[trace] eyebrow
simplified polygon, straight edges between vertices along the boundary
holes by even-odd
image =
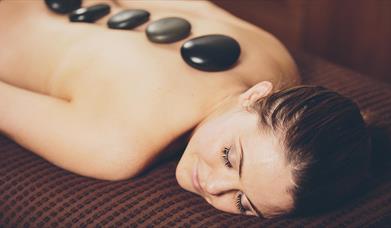
[[[242,145],[240,138],[241,137],[237,137],[239,138],[239,144],[241,153],[239,165],[239,177],[241,180],[242,174],[241,176],[242,172],[242,169],[244,153]],[[246,197],[251,206],[255,212],[256,212],[257,216],[261,216],[262,214],[254,205],[250,200],[246,194]]]

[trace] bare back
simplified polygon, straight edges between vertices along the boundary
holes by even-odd
[[[170,44],[158,44],[149,42],[144,33],[147,23],[131,31],[108,29],[105,23],[109,15],[94,24],[70,23],[67,17],[51,13],[46,7],[43,1],[25,1],[0,1],[0,76],[0,80],[9,84],[70,102],[79,112],[120,131],[124,141],[132,145],[134,150],[147,154],[151,157],[158,154],[178,137],[196,126],[211,110],[219,102],[228,96],[242,92],[258,82],[265,80],[271,81],[276,89],[290,86],[299,82],[298,76],[294,63],[285,49],[274,37],[262,30],[229,14],[210,3],[193,1],[174,5],[168,1],[155,3],[136,1],[122,1],[120,6],[107,1],[113,7],[110,16],[120,11],[122,7],[147,9],[151,14],[150,22],[167,16],[178,16],[187,19],[192,25],[192,33],[186,40],[206,34],[225,34],[234,38],[240,43],[242,52],[238,63],[230,70],[212,73],[199,71],[187,65],[180,56],[180,48],[184,40]],[[93,5],[95,1],[84,1],[84,6]]]

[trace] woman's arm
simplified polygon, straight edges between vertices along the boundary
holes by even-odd
[[[128,177],[129,167],[131,167],[121,155],[125,150],[111,129],[106,128],[89,113],[83,113],[77,110],[72,103],[63,100],[15,87],[0,81],[0,131],[11,138],[19,144],[51,162],[65,169],[82,175],[100,179],[116,180]]]

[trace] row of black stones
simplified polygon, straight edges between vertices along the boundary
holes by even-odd
[[[238,59],[240,54],[240,46],[238,42],[229,36],[217,34],[207,35],[194,38],[187,41],[181,46],[181,55],[185,62],[195,68],[204,71],[221,71],[226,70],[232,67]],[[110,6],[107,4],[98,4],[85,8],[81,8],[82,0],[45,0],[46,5],[54,12],[61,14],[68,14],[70,22],[82,22],[93,23],[103,17],[110,13]],[[189,36],[191,29],[191,25],[187,20],[177,17],[168,17],[153,22],[147,26],[146,33],[147,37],[151,42],[160,43],[173,43]],[[140,9],[128,9],[120,12],[110,17],[107,23],[108,27],[112,29],[132,29],[148,21],[150,16],[150,12]]]

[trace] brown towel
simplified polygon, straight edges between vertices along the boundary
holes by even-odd
[[[22,148],[4,136],[0,136],[0,227],[28,226],[33,227],[69,226],[82,227],[88,225],[110,227],[126,226],[173,227],[294,227],[311,226],[334,227],[338,226],[357,227],[385,227],[391,224],[391,186],[389,170],[375,180],[373,189],[362,196],[346,205],[331,212],[311,217],[301,218],[279,218],[266,220],[259,218],[228,214],[216,210],[205,202],[202,198],[181,189],[175,181],[175,172],[176,162],[172,161],[162,164],[140,177],[132,180],[114,182],[100,181],[75,175],[50,164],[44,160]],[[373,111],[384,118],[389,136],[391,127],[391,86],[371,79],[367,77],[307,54],[297,53],[295,57],[301,71],[305,84],[318,84],[331,88],[356,100],[361,108]]]

